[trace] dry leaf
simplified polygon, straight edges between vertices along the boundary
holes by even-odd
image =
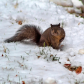
[[[76,70],[75,72],[78,74],[80,74],[82,70],[82,67],[80,65]]]
[[[3,53],[2,56],[3,58]]]
[[[80,65],[79,67],[75,66],[71,66],[71,64],[64,64],[64,67],[71,71],[74,71],[78,74],[80,74],[82,70],[82,67]]]
[[[22,25],[22,21],[18,21],[18,24],[21,25]]]
[[[38,56],[39,59],[41,56]]]
[[[9,82],[11,82],[10,79]]]
[[[67,68],[71,67],[71,64],[64,64],[64,67]]]
[[[70,61],[68,57],[67,60],[68,61]]]
[[[18,7],[18,3],[17,2],[14,6],[14,8],[17,8]]]
[[[76,66],[72,66],[68,68],[70,71],[74,71],[78,68]]]
[[[84,17],[84,13],[82,13],[78,15],[82,16],[80,17]]]
[[[25,65],[20,65],[23,66]]]
[[[77,24],[80,25],[80,23]]]
[[[51,57],[53,57],[52,53],[50,56]]]
[[[23,82],[22,80],[22,84],[25,84],[24,80]]]
[[[6,53],[6,48],[4,46],[4,53]]]

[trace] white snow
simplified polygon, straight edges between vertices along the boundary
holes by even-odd
[[[74,6],[77,7],[82,7],[83,5],[82,1],[80,0],[71,0]]]
[[[45,84],[46,80],[48,84],[48,82],[53,80],[56,81],[56,84],[83,84],[84,82],[84,54],[80,54],[77,52],[81,49],[84,49],[84,19],[79,17],[77,17],[66,12],[64,8],[53,3],[48,0],[1,0],[0,3],[0,84],[22,84],[22,81],[25,81],[26,84]],[[66,33],[66,35],[64,41],[60,44],[65,46],[62,47],[62,52],[59,48],[59,50],[54,49],[51,47],[38,47],[37,45],[26,42],[24,43],[20,42],[10,43],[5,43],[4,40],[14,35],[19,28],[23,25],[26,24],[33,24],[39,26],[40,26],[43,31],[50,27],[50,24],[59,24],[57,23],[61,23],[61,25],[64,29]],[[74,66],[82,66],[82,71],[80,74],[76,74],[74,71],[70,71],[64,67],[64,63],[65,64],[68,63]],[[19,19],[20,20],[22,21],[22,25],[19,25],[16,23]],[[54,60],[53,61],[53,56],[56,59]],[[66,60],[69,59],[70,61]],[[37,57],[40,56],[40,58]]]
[[[45,80],[45,84],[56,84],[56,83],[55,79],[54,79],[50,77]]]
[[[81,49],[77,52],[80,54],[84,54],[84,49]]]
[[[59,5],[72,7],[73,5],[72,0],[49,0]]]

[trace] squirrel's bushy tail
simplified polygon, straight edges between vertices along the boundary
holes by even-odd
[[[26,39],[30,39],[34,42],[38,44],[39,41],[41,36],[40,29],[39,31],[40,28],[36,26],[32,25],[23,25],[16,33],[13,37],[6,39],[5,42],[12,42],[21,41]]]

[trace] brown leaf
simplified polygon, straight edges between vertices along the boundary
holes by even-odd
[[[23,66],[25,65],[20,65]]]
[[[80,74],[82,70],[82,67],[80,65],[76,70],[75,72],[78,74]]]
[[[3,58],[3,53],[2,56]]]
[[[50,56],[51,57],[53,57],[52,53]]]
[[[68,68],[70,71],[74,71],[78,68],[76,66],[72,66]]]
[[[77,24],[80,25],[80,23]]]
[[[14,8],[17,8],[18,7],[18,3],[17,2],[14,6]]]
[[[68,68],[72,65],[70,64],[64,64],[65,69],[66,68]]]
[[[39,58],[42,56],[37,56]]]
[[[22,84],[25,84],[24,80],[23,82],[22,80]]]
[[[22,21],[18,21],[18,24],[21,25],[22,25]]]
[[[67,61],[70,61],[68,57]]]

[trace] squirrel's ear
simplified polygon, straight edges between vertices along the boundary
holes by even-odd
[[[52,28],[52,24],[50,24],[51,26]]]
[[[60,26],[60,22],[59,24],[56,26]]]

